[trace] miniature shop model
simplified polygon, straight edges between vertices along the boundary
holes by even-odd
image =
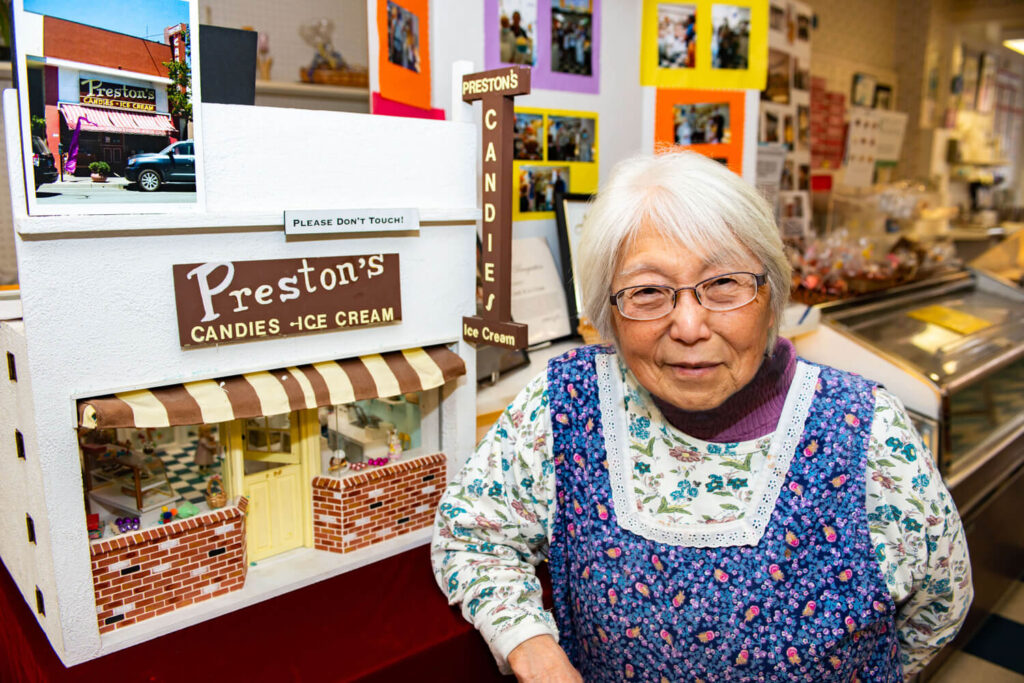
[[[75,217],[26,215],[25,176],[19,160],[9,164],[24,319],[0,322],[0,342],[10,370],[0,401],[5,444],[0,461],[0,514],[6,522],[0,525],[0,555],[63,663],[73,665],[427,543],[433,512],[457,454],[471,451],[475,428],[473,354],[461,340],[462,322],[474,309],[477,127],[471,124],[288,109],[204,104],[200,121],[207,164],[205,207],[193,213]],[[419,225],[402,233],[332,232],[295,240],[282,227],[284,210],[413,208]],[[16,94],[5,92],[7,150],[19,150]],[[272,298],[259,285],[290,277],[302,296]],[[240,183],[237,168],[266,168],[304,168],[301,174],[246,174]],[[391,318],[374,317],[370,311],[390,307]],[[318,140],[319,154],[308,155],[308,140]]]

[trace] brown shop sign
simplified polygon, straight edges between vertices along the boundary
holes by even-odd
[[[513,179],[514,96],[530,93],[530,72],[528,68],[517,66],[465,75],[462,82],[463,101],[482,100],[482,120],[482,199],[483,205],[481,269],[483,298],[481,314],[463,317],[463,339],[469,343],[489,345],[512,349],[521,349],[527,347],[528,325],[514,322],[511,315],[511,271]]]
[[[182,348],[193,348],[387,324],[401,321],[399,255],[392,253],[332,257],[246,261],[220,261],[173,265],[173,274],[180,344]]]

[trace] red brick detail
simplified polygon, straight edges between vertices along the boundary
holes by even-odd
[[[441,495],[446,485],[447,457],[442,452],[359,472],[340,478],[318,476],[312,481],[314,547],[319,550],[338,553],[346,553],[381,542],[405,533],[430,526]]]
[[[166,44],[142,39],[60,19],[52,16],[43,16],[44,56],[92,64],[111,68],[163,77],[167,77],[168,71],[164,63],[172,60],[172,47]]]
[[[101,634],[240,588],[244,585],[248,568],[245,539],[245,511],[248,501],[242,496],[233,505],[179,521],[91,543],[92,568],[99,629]],[[217,548],[226,548],[225,552],[210,558],[208,552]],[[201,587],[218,584],[218,589],[202,594]],[[217,534],[223,525],[233,525],[233,529]],[[169,541],[174,541],[173,547],[160,548]]]

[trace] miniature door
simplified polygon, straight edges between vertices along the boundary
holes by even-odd
[[[301,411],[283,414],[238,420],[227,424],[225,447],[225,482],[229,496],[244,495],[248,500],[246,528],[248,559],[258,560],[305,545],[311,545],[311,533],[307,533],[311,492],[309,482],[308,447],[301,428]]]

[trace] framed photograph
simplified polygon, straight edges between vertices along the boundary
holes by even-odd
[[[729,144],[731,140],[730,115],[730,105],[726,103],[701,103],[699,104],[680,104],[674,105],[674,120],[676,124],[674,139],[675,144],[682,146],[687,146],[695,144]]]
[[[537,114],[517,112],[515,116],[513,149],[514,153],[514,159],[521,160],[539,161],[544,160],[544,118],[542,114]]]
[[[809,16],[804,14],[797,14],[796,33],[797,40],[804,41],[808,41],[810,37],[811,20]]]
[[[554,196],[557,191],[563,193],[568,190],[571,173],[568,166],[535,165],[524,165],[518,166],[518,177],[519,193],[518,213],[523,214],[554,212]]]
[[[770,29],[773,31],[785,32],[785,10],[780,6],[773,3],[769,8],[769,15]]]
[[[768,53],[767,86],[761,93],[761,99],[779,104],[788,104],[790,100],[791,74],[791,63],[792,59],[789,53],[772,48]]]
[[[557,196],[555,211],[563,280],[566,290],[566,297],[572,331],[577,330],[581,314],[583,309],[576,262],[583,223],[593,197],[593,194],[567,193]]]
[[[102,214],[195,211],[204,207],[200,121],[198,40],[194,40],[192,28],[198,25],[196,1],[154,0],[147,2],[83,3],[72,0],[15,0],[12,9],[15,22],[20,111],[28,212],[35,215]]]
[[[877,80],[875,76],[864,73],[856,73],[853,77],[851,92],[851,106],[858,106],[871,107],[874,102],[874,96]]]
[[[660,88],[681,89],[763,90],[767,71],[769,5],[761,0],[734,0],[725,3],[714,0],[644,0],[641,43],[641,84]]]
[[[754,110],[748,114],[745,92],[731,92],[716,90],[671,90],[659,89],[656,94],[655,113],[655,144],[672,144],[695,151],[722,162],[740,176],[744,174],[744,141],[746,135],[756,136],[756,128],[758,121],[757,100],[753,98]],[[745,131],[749,122],[751,130]]]
[[[597,191],[598,177],[598,121],[596,112],[531,108],[516,108],[513,171],[514,184],[513,221],[534,220],[549,220],[555,218],[555,194],[590,193]]]
[[[551,115],[547,119],[547,160],[552,161],[568,161],[588,163],[595,161],[594,144],[596,136],[596,119],[587,117],[575,117]]]
[[[731,5],[713,4],[711,9],[712,13],[712,38],[711,42],[712,58],[712,68],[719,69],[747,70],[749,62],[749,53],[751,9],[747,7]]]
[[[892,110],[892,87],[888,85],[878,84],[875,88],[873,103],[873,108],[887,110]]]
[[[600,0],[484,0],[484,52],[486,69],[497,69],[510,63],[531,66],[531,85],[536,88],[597,94],[599,90],[600,20]]]
[[[658,68],[673,69],[694,68],[696,64],[696,5],[662,3],[657,6],[659,32],[658,39]]]
[[[431,109],[431,83],[428,0],[377,0],[378,68],[380,97],[426,110]]]

